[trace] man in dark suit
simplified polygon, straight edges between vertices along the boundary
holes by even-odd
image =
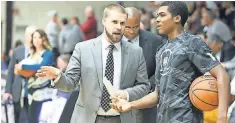
[[[162,43],[162,41],[161,37],[150,32],[143,30],[140,29],[140,19],[141,15],[138,9],[137,9],[133,7],[127,7],[126,10],[128,14],[128,18],[125,27],[124,35],[122,39],[131,43],[134,45],[136,45],[140,46],[143,50],[144,56],[146,61],[148,77],[150,79],[151,85],[151,91],[154,91],[155,87],[154,76],[156,64],[155,57],[156,52],[158,48]],[[137,122],[142,123],[147,123],[145,122],[152,123],[156,123],[156,107],[154,107],[150,108],[141,110],[140,109],[137,115]]]
[[[31,38],[32,33],[37,29],[33,26],[30,26],[26,28],[25,33],[25,45],[20,46],[13,50],[13,54],[10,60],[10,63],[8,69],[8,73],[6,86],[5,93],[3,97],[5,101],[9,100],[9,99],[13,100],[14,103],[15,123],[19,123],[19,119],[21,108],[20,102],[22,86],[24,79],[23,77],[19,76],[14,74],[14,70],[15,64],[17,64],[29,55],[29,51],[30,43],[32,36]],[[25,101],[27,104],[27,94],[24,95],[25,99],[24,103]],[[27,107],[26,105],[25,108]],[[26,110],[27,112],[27,109]]]

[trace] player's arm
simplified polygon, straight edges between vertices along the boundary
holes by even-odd
[[[141,99],[130,102],[125,101],[127,100],[121,99],[117,99],[115,103],[115,101],[113,101],[112,105],[113,109],[115,109],[120,112],[125,112],[135,109],[140,109],[152,107],[157,104],[158,95],[157,90],[156,88],[154,92],[150,93],[142,98]],[[114,100],[116,99],[112,99]]]
[[[138,109],[149,108],[155,106],[157,103],[158,94],[156,90],[154,92],[150,93],[142,98],[138,100],[130,102],[131,104],[132,109]]]
[[[229,77],[227,73],[223,67],[221,66],[223,65],[217,65],[217,66],[211,69],[210,72],[212,76],[216,78],[218,83],[217,84],[219,96],[219,100],[218,113],[218,119],[223,119],[227,117],[228,104],[229,98]]]

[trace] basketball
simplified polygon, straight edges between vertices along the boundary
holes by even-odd
[[[35,75],[36,71],[30,70],[21,70],[17,72],[19,73],[18,74],[26,78],[33,77],[31,76]]]
[[[210,111],[216,109],[218,105],[218,97],[217,80],[215,78],[209,75],[205,75],[207,76],[201,76],[195,79],[192,83],[190,87],[189,94],[190,99],[193,105],[197,108],[203,111]]]

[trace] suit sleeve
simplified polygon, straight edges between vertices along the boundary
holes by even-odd
[[[139,53],[140,55],[138,67],[137,74],[134,86],[130,88],[127,88],[126,91],[128,92],[129,96],[129,101],[131,101],[139,99],[143,97],[148,94],[148,93],[150,90],[150,82],[149,82],[147,73],[146,64],[143,54],[143,50],[140,48]]]
[[[59,79],[55,84],[55,87],[66,92],[69,92],[73,90],[79,85],[79,81],[81,76],[81,56],[80,45],[79,45],[80,43],[79,42],[76,46],[74,51],[71,57],[67,68],[65,73],[62,73]]]
[[[14,72],[14,67],[17,62],[16,59],[15,55],[16,56],[15,52],[16,53],[14,49],[12,57],[10,59],[9,67],[8,68],[7,81],[5,91],[7,93],[12,93],[12,86],[14,79],[14,75],[15,77]]]

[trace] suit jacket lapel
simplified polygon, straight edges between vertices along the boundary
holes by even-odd
[[[121,63],[121,67],[122,65],[121,70],[121,77],[120,88],[122,83],[123,83],[124,76],[125,77],[129,61],[130,49],[128,47],[126,42],[124,41],[121,42],[121,49],[122,47],[121,51],[122,49],[121,56],[122,56]]]
[[[99,84],[102,90],[103,84],[103,69],[102,54],[102,48],[101,37],[100,35],[97,39],[97,41],[94,41],[93,45],[92,52],[94,58],[94,62],[96,66],[97,75],[98,75]]]

